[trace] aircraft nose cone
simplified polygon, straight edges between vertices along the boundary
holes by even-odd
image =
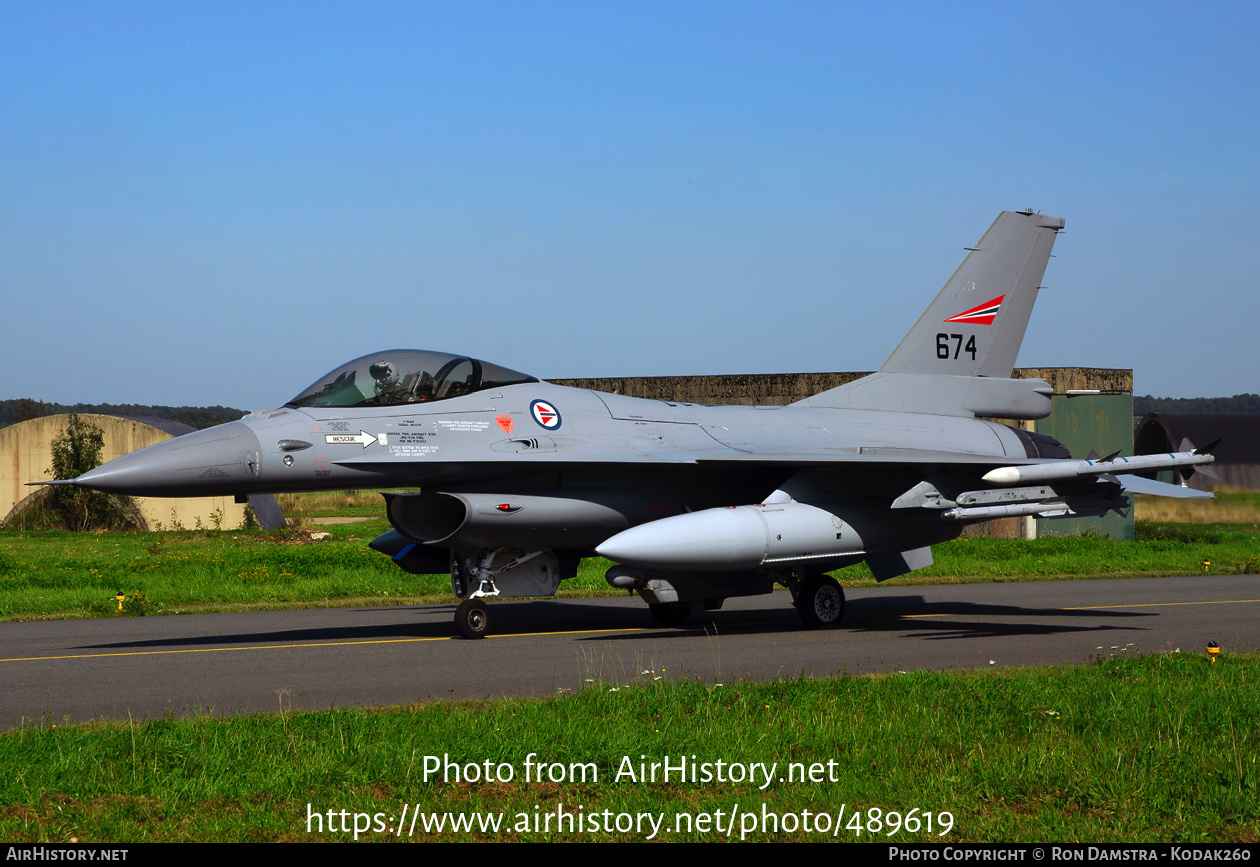
[[[153,445],[110,461],[76,478],[74,484],[110,493],[140,496],[199,496],[246,493],[257,485],[260,472],[261,447],[253,429],[241,422],[231,422]]]

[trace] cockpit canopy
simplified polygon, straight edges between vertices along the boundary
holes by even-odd
[[[469,394],[477,391],[522,383],[539,382],[537,378],[477,359],[434,351],[414,350],[392,350],[363,356],[347,363],[327,374],[285,405],[293,407],[369,407],[401,405],[437,401]]]

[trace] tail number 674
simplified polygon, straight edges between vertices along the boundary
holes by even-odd
[[[938,359],[958,359],[960,352],[968,353],[973,361],[976,357],[977,350],[975,336],[971,334],[963,347],[964,334],[956,334],[936,333],[936,354]],[[950,341],[953,341],[952,355]]]

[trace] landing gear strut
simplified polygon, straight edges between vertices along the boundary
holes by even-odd
[[[455,550],[451,557],[451,577],[453,594],[463,599],[456,611],[455,626],[460,635],[468,639],[482,639],[489,633],[489,614],[484,599],[494,597],[553,596],[561,580],[560,559],[554,551],[543,549],[525,552],[507,548]]]

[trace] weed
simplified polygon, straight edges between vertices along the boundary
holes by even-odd
[[[140,592],[136,592],[125,596],[121,608],[121,614],[128,616],[144,616],[150,613],[150,605],[144,593]]]

